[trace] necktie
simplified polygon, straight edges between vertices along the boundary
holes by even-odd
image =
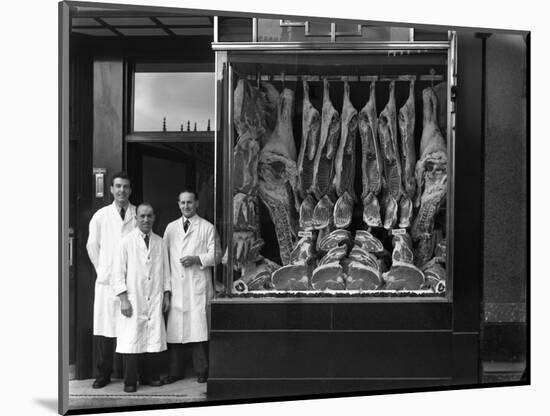
[[[189,220],[186,220],[184,224],[184,231],[187,232],[188,228],[190,223]]]
[[[144,238],[145,243],[147,248],[149,248],[149,235],[145,235]]]
[[[120,211],[120,215],[123,221],[125,218],[125,209],[122,207]]]

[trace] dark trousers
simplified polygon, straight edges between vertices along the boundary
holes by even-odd
[[[185,354],[185,350],[191,349],[194,372],[199,375],[207,375],[208,372],[207,341],[202,342],[179,344],[168,344],[170,352],[169,376],[182,377],[184,373],[181,371],[183,358],[181,357]]]
[[[136,385],[138,380],[138,375],[141,384],[146,384],[160,379],[160,373],[158,363],[158,353],[144,353],[140,354],[122,354],[124,366],[124,385]]]
[[[94,336],[95,354],[96,360],[96,364],[97,376],[110,380],[113,369],[113,364],[115,352],[116,344],[116,338],[113,338],[101,336]]]

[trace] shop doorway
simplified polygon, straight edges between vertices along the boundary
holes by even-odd
[[[186,188],[194,189],[199,195],[199,202],[198,215],[213,223],[214,209],[213,179],[214,175],[214,141],[190,142],[169,142],[156,140],[148,142],[127,142],[127,148],[126,169],[134,181],[133,194],[131,199],[133,203],[149,202],[154,207],[156,218],[153,230],[156,234],[163,236],[166,226],[172,221],[182,216],[177,204],[179,192]]]

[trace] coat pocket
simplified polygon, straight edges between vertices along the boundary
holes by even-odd
[[[196,272],[193,275],[193,286],[195,295],[204,295],[206,292],[206,279],[205,275],[201,272],[194,271]]]
[[[96,283],[107,285],[111,283],[111,275],[112,269],[111,265],[101,265],[100,264],[99,269],[97,272],[97,278]]]

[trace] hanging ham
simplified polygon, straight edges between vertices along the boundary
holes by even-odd
[[[395,88],[395,82],[391,81],[389,88],[389,100],[379,117],[379,136],[384,164],[385,187],[384,192],[384,229],[393,229],[397,222],[398,204],[404,192],[402,181],[402,171],[398,143],[396,113],[395,96],[394,92]]]
[[[375,88],[375,82],[371,82],[369,99],[364,108],[359,112],[358,119],[358,126],[361,138],[362,154],[361,171],[362,169],[362,193],[361,197],[363,202],[363,221],[370,227],[378,227],[382,226],[382,222],[380,214],[380,205],[377,196],[382,188],[383,168],[379,142],[378,141],[378,121],[376,109]]]
[[[341,115],[341,132],[334,164],[334,171],[333,186],[338,197],[342,197],[346,192],[355,201],[354,183],[355,175],[355,153],[357,129],[358,129],[358,120],[357,111],[353,106],[350,99],[350,85],[346,80],[344,83],[344,90],[343,105]]]
[[[313,180],[311,189],[318,201],[329,192],[331,186],[334,173],[334,161],[338,140],[340,136],[340,116],[330,100],[329,83],[327,79],[324,79],[323,107],[322,108],[321,126],[320,141],[315,156],[313,168]]]
[[[415,121],[414,80],[410,82],[409,91],[409,96],[406,102],[400,110],[398,120],[401,139],[401,160],[403,184],[405,193],[402,197],[400,203],[400,211],[399,228],[410,228],[413,211],[412,202],[415,196],[416,184],[414,173],[416,162],[416,156],[414,139]]]
[[[309,98],[309,87],[308,82],[304,79],[303,84],[304,95],[302,113],[302,139],[297,162],[298,176],[298,180],[297,187],[299,196],[303,200],[307,197],[309,188],[311,187],[313,178],[313,168],[315,155],[319,141],[321,124],[321,117],[318,110],[312,104]]]

